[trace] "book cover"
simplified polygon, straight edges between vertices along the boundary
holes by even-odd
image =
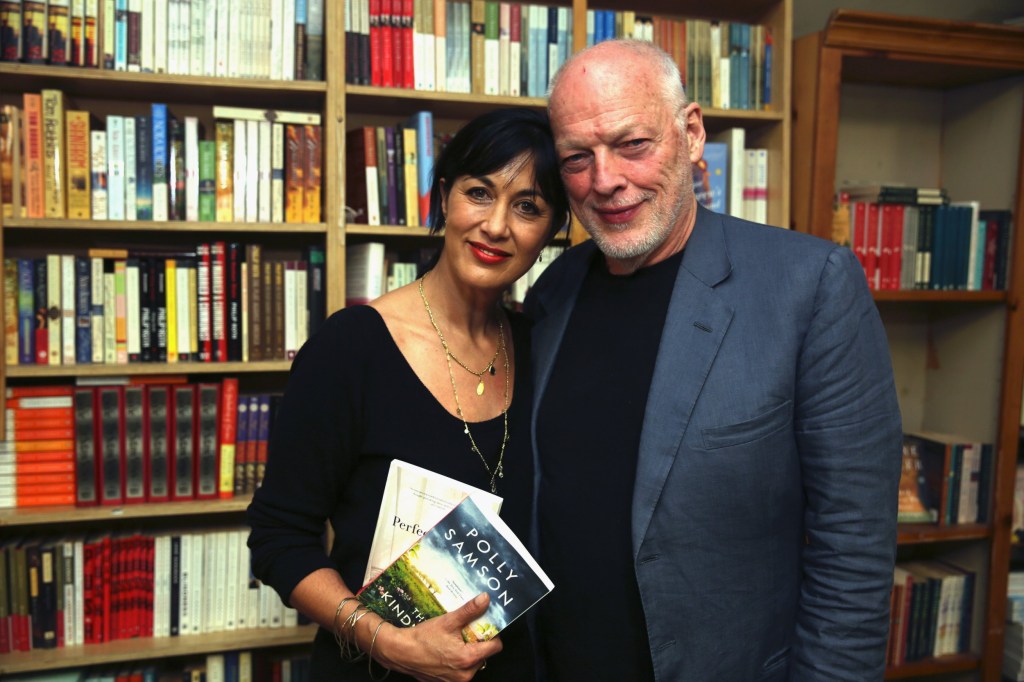
[[[147,458],[146,466],[148,470],[147,485],[147,497],[150,502],[167,501],[171,498],[169,484],[170,478],[169,455],[171,451],[173,434],[172,429],[173,406],[170,397],[170,387],[163,385],[151,385],[146,387],[146,437],[147,441],[145,451]]]
[[[389,468],[363,582],[365,584],[378,575],[429,529],[435,525],[460,502],[469,495],[476,496],[478,503],[487,506],[496,513],[500,512],[502,498],[451,478],[394,458]]]
[[[698,202],[706,208],[718,213],[726,213],[726,194],[728,186],[728,166],[729,154],[728,145],[722,142],[706,142],[702,159],[693,165],[692,175],[695,195]]]
[[[76,459],[76,506],[93,506],[98,504],[96,442],[96,425],[93,388],[75,388],[74,401],[75,445]]]
[[[124,420],[123,387],[117,386],[102,386],[97,389],[97,411],[95,416],[99,435],[99,477],[98,486],[100,494],[100,503],[106,505],[118,505],[124,502]]]
[[[490,640],[552,590],[555,586],[500,517],[486,507],[478,506],[473,497],[466,497],[376,578],[360,590],[357,596],[363,604],[397,626],[412,627],[428,619],[458,608],[485,591],[490,597],[490,604],[485,614],[462,630],[463,639],[468,642]]]
[[[125,452],[124,473],[124,503],[140,503],[146,501],[145,470],[146,421],[145,416],[145,385],[129,385],[124,388],[124,448]]]

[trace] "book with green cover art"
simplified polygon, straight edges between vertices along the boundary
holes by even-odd
[[[372,581],[361,589],[357,596],[362,603],[393,624],[402,627],[411,627],[460,607],[484,591],[490,596],[490,604],[485,614],[462,630],[466,642],[490,640],[553,589],[553,584],[519,540],[497,514],[476,504],[472,497],[467,497]]]

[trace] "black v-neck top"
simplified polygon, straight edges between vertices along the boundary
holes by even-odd
[[[336,312],[304,346],[294,361],[284,398],[273,428],[265,479],[248,510],[253,573],[286,599],[302,578],[323,567],[335,568],[354,592],[361,586],[390,460],[397,458],[489,491],[490,475],[470,446],[462,422],[437,401],[408,364],[376,309],[361,305]],[[504,458],[504,478],[498,480],[497,494],[504,498],[500,516],[524,542],[528,539],[533,472],[529,435],[529,414],[532,397],[529,369],[529,332],[525,317],[509,313],[515,354],[515,384],[508,417],[510,434]],[[523,617],[501,633],[505,651],[488,661],[487,679],[533,680],[533,662]],[[342,661],[332,635],[322,629],[317,634],[312,667],[314,679],[368,680],[366,661],[353,665]],[[473,436],[492,470],[495,465],[503,433],[503,418],[470,424]],[[337,536],[329,558],[323,551],[324,521],[329,520]]]

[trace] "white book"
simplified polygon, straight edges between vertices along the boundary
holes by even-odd
[[[59,280],[60,286],[60,320],[61,360],[59,364],[68,365],[76,364],[75,346],[76,342],[76,319],[75,308],[76,304],[75,289],[75,262],[74,255],[63,254],[59,256],[60,270]]]
[[[226,682],[226,675],[224,654],[216,653],[206,654],[205,665],[205,682]]]
[[[107,180],[106,135],[105,131],[95,131],[90,131],[91,183],[91,216],[93,220],[104,220],[108,219],[107,188]]]
[[[195,76],[203,75],[203,62],[205,53],[206,31],[207,0],[190,0],[190,36],[188,45],[189,61],[189,68],[188,73]]]
[[[214,105],[213,110],[213,117],[217,119],[236,119],[261,121],[265,120],[277,123],[288,124],[321,125],[321,116],[317,113],[238,107]]]
[[[178,26],[178,60],[179,74],[187,76],[190,72],[190,46],[192,26],[191,25],[191,0],[178,0],[179,5]]]
[[[103,279],[103,308],[104,312],[103,321],[104,336],[103,341],[103,363],[108,364],[117,364],[116,345],[116,289],[114,272],[104,272]]]
[[[197,117],[187,115],[184,120],[185,144],[185,162],[186,178],[185,195],[186,213],[185,217],[187,221],[199,221],[199,125]]]
[[[752,219],[759,223],[768,224],[768,150],[764,148],[755,148],[753,162],[754,196],[754,215]]]
[[[62,307],[61,303],[62,291],[61,275],[62,271],[60,254],[47,254],[46,258],[47,266],[46,289],[47,314],[46,320],[48,339],[48,365],[62,365],[62,351],[61,334],[62,326],[61,313]]]
[[[296,330],[296,351],[302,348],[308,337],[309,321],[308,298],[307,271],[307,263],[304,261],[297,261],[296,284],[296,291],[295,295],[297,315]]]
[[[218,14],[217,9],[217,0],[204,0],[204,26],[203,30],[204,36],[201,63],[201,75],[211,77],[216,75],[217,29]]]
[[[280,28],[282,33],[282,80],[295,80],[295,6],[294,2],[286,1],[284,2],[282,19]]]
[[[424,10],[433,13],[433,39],[434,68],[433,79],[435,92],[447,92],[448,42],[447,9],[445,0],[432,0],[431,7]],[[361,9],[366,7],[367,0],[353,0]]]
[[[245,199],[244,214],[246,222],[257,222],[259,213],[258,193],[259,189],[259,121],[246,121],[246,140],[245,191]]]
[[[179,636],[191,634],[192,630],[193,609],[192,590],[193,575],[192,570],[193,534],[183,532],[179,539],[179,588],[178,601],[179,623]]]
[[[215,557],[216,551],[217,531],[205,531],[202,535],[203,557],[202,572],[204,601],[202,605],[203,623],[200,631],[204,633],[217,632],[215,608],[216,600],[216,594],[220,591],[215,571],[216,567]]]
[[[242,4],[243,0],[230,0],[229,4],[228,25],[228,32],[230,43],[227,59],[227,77],[238,78],[241,74],[241,62],[243,49],[241,24]]]
[[[134,358],[140,358],[141,352],[141,320],[140,297],[140,273],[138,259],[131,258],[126,261],[125,277],[126,287],[126,302],[127,350],[129,359]]]
[[[155,68],[155,0],[141,0],[140,19],[140,66],[142,72],[153,72]]]
[[[158,535],[154,538],[153,597],[153,638],[170,637],[170,610],[171,554],[171,536],[166,535]]]
[[[426,56],[424,52],[424,23],[423,18],[424,4],[433,0],[413,0],[413,58],[414,90],[426,90],[425,83],[425,62]]]
[[[437,81],[436,68],[436,27],[434,21],[434,0],[423,0],[424,4],[423,11],[423,18],[424,28],[422,36],[422,43],[424,78],[424,89],[428,91],[436,90]]]
[[[248,147],[246,143],[246,121],[235,118],[234,122],[233,153],[233,212],[236,222],[244,222],[247,188],[245,182],[247,163],[246,154]],[[214,118],[223,118],[217,114],[215,107]]]
[[[285,309],[284,332],[284,346],[287,360],[294,359],[297,350],[296,341],[297,312],[296,303],[296,276],[297,270],[293,261],[286,261],[284,267],[284,297]]]
[[[270,63],[270,78],[274,80],[282,80],[282,62],[283,32],[278,29],[279,23],[283,18],[283,14],[284,10],[283,6],[284,0],[270,0],[270,10],[272,30],[270,32],[270,51],[269,55]],[[350,19],[346,11],[345,21],[347,25]]]
[[[211,584],[216,587],[212,595],[213,606],[210,610],[213,620],[209,630],[220,632],[226,630],[227,612],[226,614],[227,605],[226,594],[228,582],[228,553],[229,533],[225,530],[214,532],[213,580]]]
[[[745,143],[745,129],[740,127],[733,127],[708,136],[710,140],[727,143],[728,149],[728,172],[727,209],[729,214],[738,218],[745,218],[744,199],[744,189],[746,178],[743,170],[746,166]]]
[[[469,485],[423,468],[395,459],[390,464],[363,582],[368,583],[387,567],[467,496],[472,496],[479,505],[500,513],[502,498]]]
[[[965,285],[968,290],[977,289],[974,285],[976,279],[979,274],[978,269],[984,267],[983,252],[982,253],[982,260],[978,258],[979,217],[980,206],[980,202],[976,201],[960,201],[956,202],[950,202],[950,206],[965,206],[969,208],[971,213],[970,228],[970,236],[968,256],[968,269]]]
[[[167,73],[174,75],[181,74],[181,66],[179,63],[180,52],[179,45],[181,39],[179,35],[180,25],[180,7],[182,0],[166,0],[167,4]]]
[[[75,641],[70,643],[66,642],[65,645],[84,645],[84,540],[74,540],[74,586],[73,607],[76,615],[75,622]]]
[[[108,184],[107,198],[108,220],[125,220],[125,170],[124,147],[124,116],[107,115],[107,164]]]
[[[271,158],[271,222],[279,223],[284,222],[284,126],[280,123],[272,123]]]
[[[103,352],[104,345],[103,318],[104,295],[103,274],[103,258],[94,256],[90,260],[90,323],[92,354],[91,361],[95,364],[104,363]]]
[[[238,20],[239,45],[240,47],[238,61],[238,76],[247,78],[252,76],[252,3],[244,0],[237,5],[239,15]]]
[[[235,567],[232,583],[235,592],[236,614],[235,619],[237,624],[236,629],[242,630],[251,627],[248,618],[248,600],[250,569],[250,553],[246,542],[248,534],[246,530],[236,530],[233,535],[234,544],[237,549],[238,561],[228,564]]]
[[[204,573],[204,565],[207,559],[205,555],[204,533],[195,533],[192,542],[191,567],[191,573],[193,577],[190,587],[192,606],[192,616],[190,624],[190,634],[199,634],[205,632],[204,626],[205,604],[209,590],[202,580]]]
[[[510,95],[510,79],[511,71],[510,67],[511,53],[511,9],[509,2],[500,2],[499,8],[498,68],[498,95]]]
[[[231,47],[230,25],[231,9],[230,0],[216,0],[216,32],[215,75],[219,77],[226,77],[228,73],[228,64]]]
[[[137,220],[137,176],[136,133],[136,120],[134,116],[124,116],[124,155],[125,219],[131,221]]]
[[[223,569],[220,574],[224,603],[224,615],[223,630],[232,631],[238,629],[238,570],[231,570],[240,563],[241,557],[238,539],[238,530],[224,532],[225,557]]]
[[[270,222],[272,214],[272,152],[272,122],[264,120],[257,123],[258,131],[258,161],[257,165],[258,179],[257,198],[258,196],[257,217],[258,222]]]
[[[524,15],[520,14],[519,19],[520,27],[514,28],[510,28],[509,69],[509,95],[513,97],[518,97],[521,93],[521,82],[522,74],[521,70],[522,58],[522,36],[527,34],[525,30],[518,30],[522,27]],[[522,12],[522,5],[517,5],[520,13]],[[516,16],[516,12],[512,12],[510,19]],[[513,39],[513,36],[520,36],[519,40]]]
[[[168,24],[169,0],[153,0],[153,60],[153,70],[157,73],[169,73],[168,66],[169,51],[168,46]]]
[[[385,282],[384,266],[385,262],[385,244],[378,242],[366,242],[361,244],[349,245],[346,249],[346,267],[345,272],[346,290],[346,305],[356,305],[365,304],[383,295]]]

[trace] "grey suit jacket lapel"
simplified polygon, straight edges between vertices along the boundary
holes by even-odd
[[[713,287],[729,276],[731,265],[720,220],[717,214],[699,208],[696,224],[687,244],[671,298],[647,401],[638,459],[632,506],[632,528],[633,554],[636,559],[669,472],[676,458],[693,409],[733,316],[733,310],[716,296]]]

